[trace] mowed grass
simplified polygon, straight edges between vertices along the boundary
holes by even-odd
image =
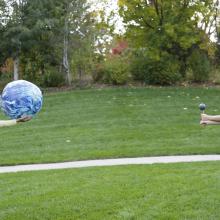
[[[198,108],[199,102],[205,102],[208,106],[207,112],[211,114],[220,114],[220,90],[212,88],[115,88],[111,89],[101,89],[79,90],[68,92],[44,94],[44,105],[42,111],[32,121],[17,126],[5,128],[0,128],[0,165],[38,163],[106,158],[130,157],[164,155],[203,154],[207,154],[220,153],[220,126],[213,126],[202,128],[199,124],[200,113]],[[5,119],[2,113],[0,118]]]
[[[0,220],[40,220],[44,219],[63,220],[89,219],[97,220],[127,219],[140,220],[153,219],[168,220],[166,219],[178,220],[189,219],[216,220],[220,219],[220,162],[211,162],[207,163],[199,163],[159,165],[147,165],[91,168],[53,171],[33,172],[0,175]]]

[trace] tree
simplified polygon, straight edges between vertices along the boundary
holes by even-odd
[[[94,46],[96,39],[95,35],[96,33],[96,29],[95,22],[93,14],[89,9],[90,5],[87,0],[75,1],[70,0],[66,0],[64,3],[63,29],[63,43],[64,41],[63,48],[63,68],[66,75],[66,81],[70,86],[72,76],[71,71],[76,72],[79,77],[78,77],[81,81],[82,76],[91,65],[92,59],[94,51]]]
[[[32,42],[35,41],[31,51],[33,59],[36,57],[40,60],[41,72],[45,72],[44,69],[47,63],[50,66],[56,67],[64,77],[67,85],[71,85],[72,78],[71,67],[72,60],[80,45],[82,52],[84,46],[81,42],[89,39],[90,31],[89,12],[87,11],[88,7],[87,1],[59,0],[50,1],[42,0],[33,0],[28,2],[26,12],[27,20],[25,24],[32,29]],[[30,51],[28,55],[30,56]]]
[[[217,17],[216,15],[217,11],[218,1],[212,0],[202,0],[204,1],[197,0],[193,1],[189,0],[179,0],[175,1],[171,0],[136,0],[132,1],[126,0],[119,0],[120,14],[123,17],[126,29],[126,35],[127,39],[130,39],[130,45],[134,45],[132,47],[145,49],[148,57],[154,60],[160,60],[162,56],[170,55],[178,60],[180,67],[180,72],[183,78],[186,76],[187,64],[187,60],[195,49],[200,49],[204,51],[208,54],[213,53],[212,44],[210,40],[210,36],[213,30],[211,28],[216,21]]]
[[[2,45],[4,41],[3,41],[2,37],[4,32],[5,27],[6,11],[6,5],[4,0],[0,0],[0,48],[3,48],[3,45]],[[3,50],[0,50],[0,66],[4,63],[5,59],[5,54]]]
[[[25,42],[25,48],[23,48],[23,63],[27,64],[29,63],[36,68],[32,68],[32,72],[37,71],[44,75],[47,70],[48,66],[53,66],[59,69],[60,64],[62,45],[63,47],[61,32],[62,34],[60,17],[62,16],[62,5],[59,0],[47,1],[49,0],[29,0],[25,7],[25,13],[24,24],[30,31],[29,39]]]
[[[4,24],[5,26],[3,34],[3,40],[5,42],[0,45],[3,47],[2,49],[5,53],[6,58],[11,57],[13,58],[14,64],[14,80],[20,79],[19,78],[19,68],[20,56],[22,52],[22,48],[29,34],[29,30],[23,25],[23,15],[24,17],[23,9],[27,1],[23,0],[18,0],[20,1],[12,0],[7,0],[9,1],[4,1],[6,10],[6,12],[4,16],[5,22]]]
[[[18,70],[22,70],[24,78],[46,77],[48,79],[46,75],[59,74],[66,80],[66,84],[71,85],[73,72],[76,70],[81,73],[83,68],[81,66],[86,66],[92,60],[95,44],[97,37],[96,27],[93,13],[89,9],[90,6],[87,0],[22,0],[0,0],[0,17],[6,21],[0,23],[0,38],[1,64],[8,58],[13,58],[14,62],[14,80],[19,78]]]

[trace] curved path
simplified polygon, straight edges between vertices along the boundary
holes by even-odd
[[[68,162],[58,163],[38,164],[24,165],[10,166],[6,166],[0,167],[0,173],[8,173],[17,172],[47,170],[61,169],[76,168],[90,167],[105,166],[127,165],[148,164],[169,163],[191,162],[215,161],[220,161],[220,155],[189,155],[187,156],[170,156],[150,157],[130,158],[110,159],[94,160],[80,161]]]

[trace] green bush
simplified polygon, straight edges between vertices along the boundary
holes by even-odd
[[[43,86],[50,87],[57,87],[61,86],[65,84],[65,78],[63,74],[58,71],[55,67],[53,68],[54,67],[51,67],[47,68],[43,77]]]
[[[65,79],[63,74],[58,71],[58,66],[45,65],[43,70],[40,69],[36,62],[32,62],[28,61],[30,62],[26,62],[23,69],[22,78],[29,81],[33,82],[43,87],[57,87],[61,86],[65,84]]]
[[[131,72],[134,80],[136,80],[144,82],[147,84],[158,85],[172,85],[176,83],[176,82],[180,80],[179,68],[179,64],[177,60],[168,56],[161,57],[160,60],[153,60],[148,58],[144,56],[136,56],[133,61],[131,65]]]
[[[193,51],[193,52],[189,59],[189,66],[192,72],[192,80],[196,82],[204,82],[208,80],[209,78],[209,74],[211,70],[211,67],[209,59],[206,53],[202,51],[197,49],[198,50]]]
[[[30,71],[26,71],[22,73],[22,79],[32,82],[38,85],[42,85],[44,84],[43,81],[41,73],[40,75],[39,72]]]
[[[128,61],[127,58],[123,57],[122,57],[118,55],[118,56],[111,57],[106,60],[102,65],[99,65],[99,67],[96,72],[93,78],[98,81],[103,81],[101,82],[108,83],[118,85],[122,85],[127,83],[128,82],[130,78],[130,74]]]
[[[101,63],[97,64],[92,72],[92,77],[94,82],[101,82],[105,81],[103,80],[105,73],[104,63]]]
[[[13,73],[4,73],[0,72],[0,92],[3,90],[7,83],[11,82],[13,79]]]

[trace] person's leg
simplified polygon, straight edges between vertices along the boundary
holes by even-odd
[[[220,115],[213,115],[201,114],[201,121],[207,121],[220,122]]]
[[[210,120],[205,121],[201,120],[203,121],[200,121],[200,125],[220,125],[220,122],[216,121],[208,121]]]

